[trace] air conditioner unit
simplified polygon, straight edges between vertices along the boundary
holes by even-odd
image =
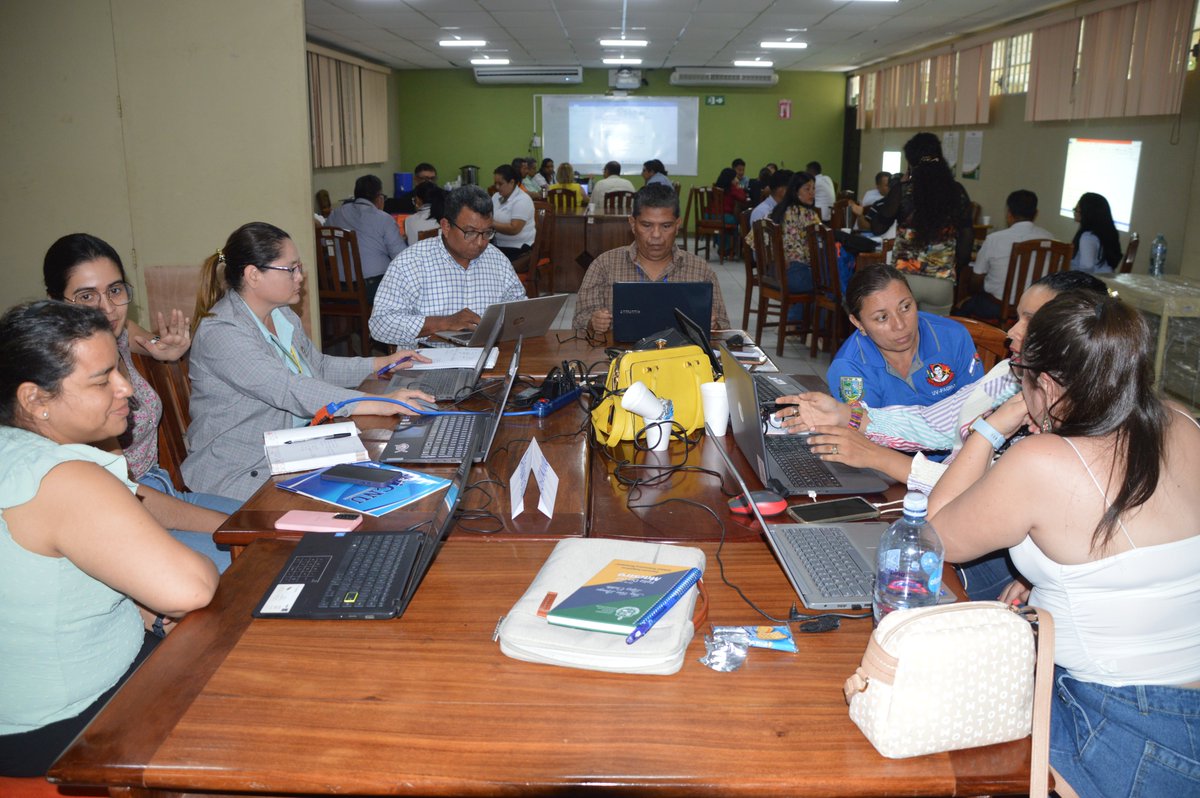
[[[476,66],[473,71],[478,84],[582,84],[583,74],[582,67],[574,66],[550,67],[538,66]]]
[[[641,88],[642,82],[642,70],[626,68],[610,69],[608,72],[608,84],[610,88],[621,90],[635,90]]]
[[[778,82],[778,75],[774,70],[757,68],[692,68],[684,67],[675,69],[670,76],[670,85],[684,86],[775,86]]]

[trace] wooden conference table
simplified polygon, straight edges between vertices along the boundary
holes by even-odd
[[[235,559],[210,606],[186,617],[51,769],[55,782],[107,786],[113,796],[157,796],[173,792],[216,794],[456,795],[637,793],[747,795],[971,795],[1021,793],[1027,789],[1029,741],[904,760],[882,759],[848,718],[840,687],[858,664],[872,626],[869,620],[845,620],[837,633],[796,635],[799,654],[754,649],[740,671],[719,674],[696,662],[705,653],[701,633],[694,638],[681,671],[671,676],[620,675],[531,664],[506,658],[492,639],[498,620],[516,603],[562,534],[577,534],[576,498],[560,490],[554,520],[546,530],[525,533],[518,524],[490,537],[457,529],[441,550],[406,614],[397,621],[321,622],[251,619],[250,612],[280,569],[294,543],[264,534]],[[582,502],[586,535],[679,539],[706,551],[711,624],[755,624],[761,620],[721,578],[717,561],[719,526],[710,516],[683,516],[675,505],[630,512],[609,468],[574,437],[589,496]],[[729,531],[720,554],[726,578],[772,615],[785,617],[796,595],[755,530],[728,514],[718,477],[692,474],[669,481],[657,498],[685,495],[712,506]],[[702,441],[690,458],[709,466],[717,444],[737,450],[730,437]],[[519,427],[518,434],[541,436],[551,428]]]

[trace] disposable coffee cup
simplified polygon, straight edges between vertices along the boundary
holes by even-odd
[[[982,219],[982,223],[985,227],[986,226],[990,225],[990,216],[983,216]]]
[[[672,421],[656,421],[643,418],[645,429],[645,441],[648,449],[655,452],[666,452],[669,448],[673,426]]]
[[[713,435],[720,437],[726,434],[729,421],[729,406],[728,397],[725,385],[721,383],[709,382],[700,386],[705,423],[710,429]]]

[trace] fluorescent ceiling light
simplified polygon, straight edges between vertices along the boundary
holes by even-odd
[[[804,49],[808,46],[806,42],[798,41],[760,41],[759,46],[764,49]]]
[[[484,40],[451,39],[447,40],[440,40],[438,45],[445,47],[479,47],[486,46],[487,42]]]
[[[774,66],[774,61],[752,60],[735,60],[733,63],[735,67],[756,67],[769,68]]]
[[[609,47],[645,47],[649,44],[647,40],[637,39],[602,39],[598,41],[602,46]]]
[[[486,57],[484,58],[473,58],[469,60],[472,65],[510,65],[510,60],[506,58],[491,59]]]
[[[602,62],[607,65],[639,65],[642,63],[642,59],[638,58],[626,58],[622,57],[618,58],[614,57],[615,58],[603,58]]]

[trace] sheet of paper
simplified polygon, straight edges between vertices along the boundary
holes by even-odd
[[[482,351],[482,347],[431,347],[418,350],[420,354],[430,359],[431,363],[412,363],[410,370],[415,371],[448,368],[474,368]],[[489,369],[494,367],[499,355],[498,347],[493,347],[489,354],[485,367]]]
[[[547,518],[552,518],[559,484],[559,478],[545,457],[536,438],[529,445],[513,472],[509,480],[511,513],[513,518],[524,511],[524,498],[530,476],[534,476],[539,492],[538,508]]]
[[[957,163],[960,135],[958,131],[947,131],[942,133],[942,144],[943,152],[948,166],[953,171]]]
[[[964,140],[961,176],[966,179],[979,179],[982,154],[983,131],[966,131]]]

